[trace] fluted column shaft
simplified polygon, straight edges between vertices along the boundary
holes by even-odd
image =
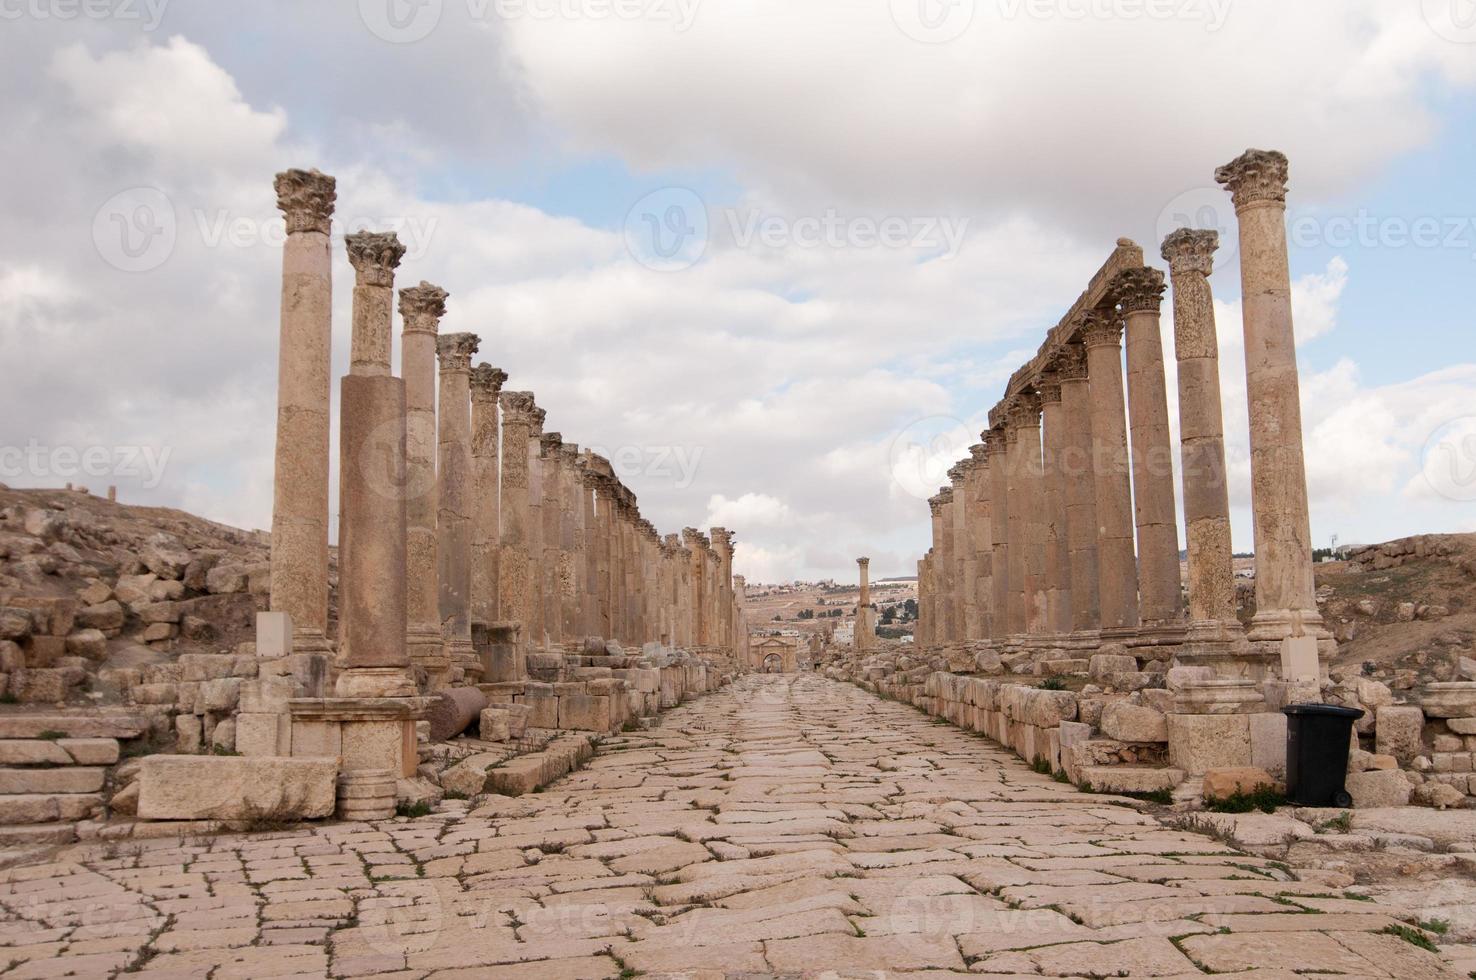
[[[544,480],[546,475],[541,457],[541,443],[546,415],[543,409],[535,408],[532,414],[526,443],[523,448],[528,460],[529,523],[527,529],[529,561],[527,584],[529,595],[527,610],[530,649],[544,649],[548,640],[544,612],[544,570],[547,559],[543,511],[545,500]]]
[[[500,546],[498,560],[499,613],[503,622],[512,621],[520,625],[518,652],[520,659],[529,643],[530,590],[528,581],[531,573],[529,531],[532,519],[530,497],[527,445],[535,411],[533,394],[523,391],[504,391],[500,396],[503,418],[501,468]],[[518,677],[498,678],[502,680],[521,680],[521,671],[509,671],[520,673]]]
[[[1039,396],[1030,391],[1020,396],[1010,415],[1012,424],[1016,431],[1019,471],[1015,477],[1021,505],[1021,532],[1025,551],[1023,570],[1024,631],[1032,636],[1047,633],[1046,532],[1043,495],[1041,429]]]
[[[1011,584],[1011,564],[1008,536],[1008,513],[1010,505],[1008,490],[1010,461],[1004,428],[993,428],[984,433],[990,463],[992,604],[991,639],[1002,640],[1011,635],[1012,627],[1010,608]]]
[[[1230,626],[1237,629],[1233,565],[1216,328],[1209,278],[1218,241],[1217,232],[1180,229],[1164,239],[1162,256],[1170,262],[1178,382],[1183,491],[1188,559],[1188,591],[1191,631],[1218,633]]]
[[[990,498],[990,470],[986,446],[981,444],[971,447],[972,466],[970,466],[967,485],[969,545],[974,555],[974,582],[970,599],[974,614],[967,631],[967,639],[987,639],[991,634],[992,604],[992,522]]]
[[[1287,160],[1281,153],[1251,150],[1216,172],[1216,179],[1230,190],[1238,219],[1251,462],[1253,523],[1255,540],[1257,609],[1249,633],[1251,640],[1273,640],[1305,634],[1325,635],[1315,600],[1310,526],[1285,224]]]
[[[542,595],[542,612],[546,635],[551,644],[560,644],[564,641],[561,599],[561,574],[564,568],[565,554],[563,550],[563,507],[562,498],[563,476],[562,439],[558,432],[544,434],[541,440],[538,462],[542,477],[541,521],[543,530],[544,552],[541,569]]]
[[[307,653],[328,651],[328,558],[331,339],[332,321],[330,224],[336,198],[335,179],[316,171],[290,170],[276,175],[278,207],[285,214],[287,235],[283,250],[279,342],[278,386],[271,552],[271,610],[287,613],[292,621],[294,650]]]
[[[1092,456],[1095,479],[1098,538],[1100,625],[1104,631],[1132,631],[1139,625],[1138,590],[1122,366],[1121,324],[1114,314],[1093,313],[1088,315],[1081,331],[1087,350],[1089,392],[1092,410]]]
[[[1091,632],[1100,628],[1098,530],[1096,499],[1096,478],[1093,462],[1093,426],[1091,397],[1089,392],[1086,351],[1080,343],[1064,346],[1058,362],[1064,432],[1064,444],[1058,461],[1064,480],[1071,591],[1071,628],[1073,632]]]
[[[1113,294],[1120,305],[1125,324],[1128,404],[1131,426],[1131,458],[1138,551],[1140,619],[1145,626],[1179,624],[1183,618],[1178,536],[1174,496],[1173,460],[1171,448],[1160,323],[1160,303],[1165,281],[1161,271],[1145,267],[1122,271],[1112,283]]]

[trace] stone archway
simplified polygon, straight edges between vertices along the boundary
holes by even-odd
[[[780,653],[771,653],[764,657],[761,667],[761,671],[765,673],[780,673],[784,672],[784,659]]]

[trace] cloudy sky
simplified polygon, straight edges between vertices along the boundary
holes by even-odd
[[[874,577],[911,573],[928,540],[926,496],[973,439],[1006,381],[1123,235],[1140,242],[1155,265],[1161,237],[1183,223],[1223,228],[1217,294],[1237,549],[1250,549],[1246,415],[1233,215],[1212,171],[1250,146],[1281,149],[1292,159],[1290,231],[1314,536],[1319,544],[1476,528],[1476,181],[1476,4],[1467,0],[433,0],[0,0],[0,161],[0,479],[13,485],[118,484],[124,500],[172,505],[245,527],[270,526],[281,222],[274,208],[273,173],[313,165],[339,178],[338,229],[395,228],[409,247],[399,281],[433,280],[452,293],[444,328],[481,334],[482,355],[548,408],[550,429],[610,455],[658,528],[722,524],[738,532],[738,569],[757,581],[855,575],[854,555],[870,553]],[[335,372],[346,371],[351,270],[335,240]]]

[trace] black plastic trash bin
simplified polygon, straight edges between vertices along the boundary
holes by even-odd
[[[1349,760],[1352,726],[1365,713],[1360,709],[1314,703],[1300,703],[1284,707],[1283,711],[1288,717],[1287,758],[1287,777],[1288,797],[1295,804],[1313,807],[1349,807],[1352,801],[1345,787],[1345,777]]]

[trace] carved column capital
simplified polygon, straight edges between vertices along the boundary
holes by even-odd
[[[1006,434],[1003,428],[996,427],[988,429],[980,434],[983,439],[986,452],[989,456],[1002,455],[1005,450],[1007,442]]]
[[[1113,302],[1120,306],[1124,314],[1143,312],[1159,313],[1165,286],[1165,278],[1162,272],[1150,267],[1139,267],[1124,270],[1115,276],[1109,286],[1109,294]]]
[[[329,233],[336,200],[336,178],[324,174],[315,169],[289,169],[276,175],[274,185],[278,199],[278,208],[284,213],[287,233],[311,232]]]
[[[1040,423],[1041,399],[1039,395],[1032,390],[1026,390],[1018,395],[1011,403],[1008,410],[1009,429],[1018,429],[1028,427],[1038,427]]]
[[[539,454],[540,458],[558,457],[560,454],[559,450],[562,445],[562,437],[560,432],[555,431],[542,433],[539,438]]]
[[[406,251],[406,247],[399,241],[395,232],[376,232],[362,231],[345,235],[345,243],[349,259],[356,272],[358,285],[389,286],[393,284],[394,272]]]
[[[535,405],[529,413],[530,438],[540,438],[542,434],[547,414],[546,410]]]
[[[422,281],[416,286],[402,288],[399,292],[399,308],[403,321],[403,333],[437,333],[439,320],[446,312],[447,291],[438,286]]]
[[[1175,276],[1192,273],[1208,276],[1213,272],[1213,256],[1218,247],[1218,231],[1180,228],[1166,236],[1161,247],[1161,255],[1170,265],[1170,273]]]
[[[1056,404],[1060,402],[1061,396],[1061,379],[1057,371],[1053,370],[1043,371],[1037,382],[1036,387],[1042,404]]]
[[[503,391],[500,395],[500,405],[508,422],[521,425],[529,425],[535,407],[533,392],[521,391]]]
[[[477,402],[496,402],[508,375],[503,371],[486,363],[482,363],[471,369],[469,381],[472,401]]]
[[[1080,343],[1067,343],[1059,348],[1053,361],[1058,381],[1062,383],[1069,382],[1086,381],[1088,377],[1088,369],[1085,346]]]
[[[1122,322],[1115,312],[1108,312],[1100,310],[1094,310],[1083,313],[1078,323],[1078,333],[1087,349],[1102,346],[1120,346],[1123,328]]]
[[[437,337],[437,354],[441,371],[445,372],[452,371],[470,372],[470,358],[477,352],[479,345],[479,336],[464,332],[441,335]]]
[[[1258,204],[1272,203],[1285,205],[1289,168],[1287,157],[1278,151],[1248,149],[1244,154],[1227,164],[1216,169],[1215,180],[1227,188],[1237,211]]]

